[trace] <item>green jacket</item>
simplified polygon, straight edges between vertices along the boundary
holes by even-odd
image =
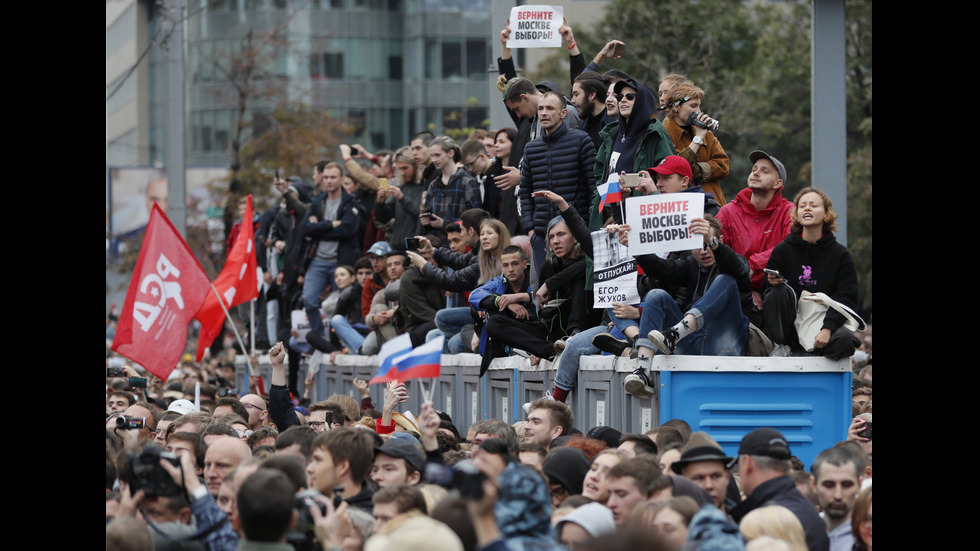
[[[633,164],[633,172],[644,170],[657,165],[668,156],[676,154],[672,141],[662,123],[655,119],[651,119],[646,132],[637,148]],[[600,132],[602,142],[597,152],[594,173],[596,177],[596,187],[606,182],[609,176],[609,169],[610,160],[613,150],[613,141],[618,134],[620,122],[616,121],[605,126]],[[589,228],[593,231],[601,229],[603,220],[602,215],[598,210],[600,197],[596,190],[591,201],[589,224]],[[586,282],[586,289],[591,289],[593,273],[591,257],[587,261]]]

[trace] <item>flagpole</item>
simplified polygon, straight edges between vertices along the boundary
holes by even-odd
[[[250,353],[253,354],[255,353],[255,303],[257,299],[252,299],[250,302]]]
[[[247,349],[235,323],[216,288],[214,286],[212,282],[210,286],[215,295],[218,299],[218,302],[222,309],[226,317],[231,323],[234,332],[244,354],[248,355]],[[248,368],[248,362],[246,362],[246,374],[248,375],[250,372]],[[218,336],[220,337],[220,332]]]

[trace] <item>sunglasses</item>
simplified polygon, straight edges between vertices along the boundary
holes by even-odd
[[[634,101],[637,95],[636,93],[627,93],[625,94],[620,93],[616,94],[616,96],[619,101],[622,101],[624,98],[630,101]]]

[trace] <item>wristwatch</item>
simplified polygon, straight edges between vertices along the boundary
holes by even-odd
[[[694,136],[694,139],[693,137],[692,142],[699,145],[703,145],[704,144],[704,140],[699,136]]]

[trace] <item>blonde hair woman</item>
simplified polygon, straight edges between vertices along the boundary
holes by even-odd
[[[808,551],[802,524],[796,516],[785,507],[773,505],[756,509],[747,514],[739,524],[739,528],[744,538],[748,541],[760,536],[769,536],[786,542],[792,551]]]

